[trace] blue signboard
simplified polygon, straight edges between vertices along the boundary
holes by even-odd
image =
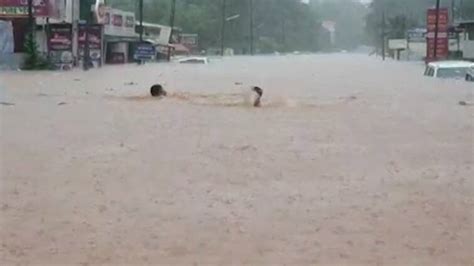
[[[416,29],[411,29],[407,31],[407,35],[409,43],[410,42],[426,42],[426,38],[427,30],[424,28],[414,28]]]
[[[152,60],[155,58],[156,52],[155,46],[151,45],[153,44],[145,43],[139,43],[135,48],[134,56],[135,60]]]

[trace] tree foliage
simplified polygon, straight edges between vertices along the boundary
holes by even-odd
[[[43,57],[38,50],[38,45],[34,36],[31,32],[27,34],[24,45],[25,49],[25,56],[22,68],[24,70],[42,70],[51,69],[52,67],[50,63],[47,58]]]
[[[326,20],[334,20],[337,24],[337,46],[349,48],[361,43],[364,38],[364,19],[367,8],[357,0],[312,0],[309,4],[305,4],[300,0],[226,0],[225,17],[240,16],[225,23],[225,46],[233,48],[237,53],[248,53],[251,39],[250,14],[253,14],[254,21],[253,25],[254,39],[254,44],[257,50],[264,53],[277,51],[282,52],[298,50],[303,51],[316,51],[320,49],[322,38],[328,38],[321,34],[321,21]],[[204,49],[220,46],[222,23],[222,6],[223,0],[176,0],[176,26],[180,27],[185,33],[198,33],[200,40],[200,46]],[[171,0],[144,0],[144,21],[169,25]],[[138,1],[124,0],[108,0],[107,4],[117,8],[138,12]]]

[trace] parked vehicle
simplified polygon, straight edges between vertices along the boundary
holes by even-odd
[[[429,63],[426,67],[424,75],[429,77],[449,79],[462,79],[467,78],[468,72],[474,69],[474,63],[466,61],[441,61]]]
[[[209,63],[209,59],[206,57],[186,57],[178,60],[179,63],[182,64],[207,64]]]
[[[466,76],[466,81],[474,82],[474,68],[471,68],[467,71]]]

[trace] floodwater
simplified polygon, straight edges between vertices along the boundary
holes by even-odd
[[[463,81],[434,80],[423,77],[423,64],[386,61],[363,55],[334,54],[289,56],[238,57],[213,60],[209,65],[162,64],[113,66],[87,72],[0,72],[1,171],[0,188],[0,252],[2,265],[76,265],[142,265],[146,264],[183,265],[474,265],[474,238],[473,229],[474,106],[459,106],[459,101],[473,102],[474,85]],[[263,107],[252,108],[249,87],[254,85],[264,88]],[[148,96],[150,85],[162,83],[171,97],[157,100]]]

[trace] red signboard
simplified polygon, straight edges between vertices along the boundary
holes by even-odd
[[[449,12],[447,8],[440,8],[439,13],[434,9],[428,9],[427,14],[427,48],[426,61],[429,62],[447,58],[449,53],[449,42],[448,38],[449,18]],[[435,44],[437,12],[438,14],[438,31],[436,45]],[[436,57],[435,54],[435,45],[436,47]]]
[[[89,48],[89,53],[90,59],[93,65],[97,67],[101,65],[102,59],[102,30],[103,26],[99,24],[92,24],[94,25],[89,25],[87,34],[88,38]],[[78,39],[79,57],[82,62],[84,57],[84,52],[86,44],[86,25],[80,23],[78,31]]]
[[[51,61],[57,69],[65,70],[69,70],[72,68],[73,64],[72,41],[73,43],[72,32],[72,28],[70,24],[50,24],[49,29],[48,40],[49,56]]]
[[[0,17],[24,17],[28,16],[28,0],[0,0]],[[33,0],[33,13],[35,17],[44,17],[49,16],[50,10],[50,0]]]

